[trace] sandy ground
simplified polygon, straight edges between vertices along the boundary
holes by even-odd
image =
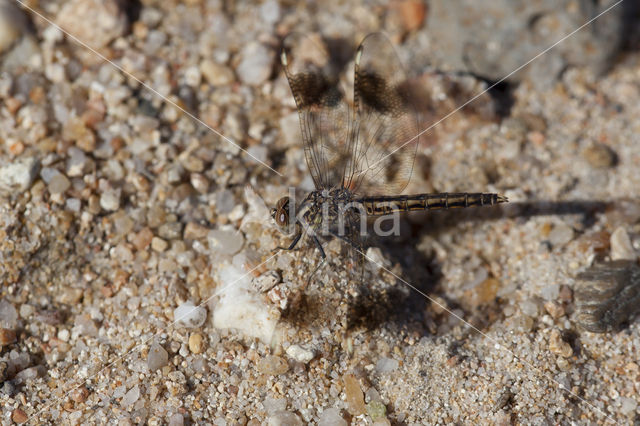
[[[565,69],[528,68],[495,91],[448,115],[491,85],[467,73],[435,72],[427,60],[438,47],[438,38],[428,31],[429,10],[419,1],[309,5],[274,1],[228,5],[218,1],[132,2],[126,10],[111,1],[28,2],[31,12],[8,0],[1,2],[0,69],[0,408],[3,424],[308,424],[633,424],[640,421],[640,328],[637,319],[640,240],[640,56],[636,49],[582,64],[567,60]],[[287,244],[268,211],[293,186],[302,194],[313,188],[304,158],[295,105],[278,59],[282,37],[294,30],[309,35],[344,60],[347,85],[355,47],[368,32],[386,31],[410,73],[430,93],[428,123],[448,117],[424,135],[406,194],[440,191],[498,192],[509,197],[509,204],[475,209],[412,213],[402,218],[400,236],[373,241],[363,270],[335,239],[324,246],[328,259],[307,284],[321,257],[309,239],[289,253],[275,248]],[[535,76],[554,71],[539,85]],[[61,24],[76,40],[53,27]]]

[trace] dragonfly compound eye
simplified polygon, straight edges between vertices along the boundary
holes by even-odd
[[[283,227],[289,225],[289,197],[283,197],[277,202],[276,207],[272,211],[272,216],[275,220],[278,226]]]

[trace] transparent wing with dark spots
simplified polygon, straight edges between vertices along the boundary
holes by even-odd
[[[298,109],[306,160],[316,188],[330,188],[342,184],[351,153],[349,146],[352,130],[352,113],[344,97],[344,92],[339,88],[337,71],[333,70],[329,54],[321,39],[315,40],[311,37],[293,33],[284,40],[282,63]]]
[[[396,194],[402,192],[410,180],[417,147],[419,142],[417,136],[421,129],[419,116],[416,112],[416,103],[412,96],[413,91],[391,42],[383,34],[375,33],[365,37],[356,54],[354,92],[355,114],[350,149],[344,183],[346,187],[357,193],[371,195]]]

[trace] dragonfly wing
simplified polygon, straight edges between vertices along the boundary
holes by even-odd
[[[281,60],[298,110],[306,160],[316,188],[328,188],[340,185],[343,181],[350,154],[348,142],[352,127],[350,117],[350,109],[339,86],[338,72],[334,69],[328,52],[321,40],[316,41],[309,36],[292,33],[284,39]]]
[[[410,180],[417,147],[419,142],[420,118],[416,108],[417,102],[412,97],[413,92],[400,61],[391,42],[382,33],[373,33],[364,39],[357,51],[355,66],[354,96],[355,112],[352,137],[350,141],[347,170],[345,177],[345,186],[354,192],[370,194],[393,194],[401,192]]]

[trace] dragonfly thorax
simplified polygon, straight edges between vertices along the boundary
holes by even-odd
[[[335,187],[321,189],[308,193],[301,203],[297,204],[291,197],[286,196],[279,199],[275,207],[271,209],[271,215],[279,228],[284,229],[296,223],[304,223],[314,228],[319,226],[325,221],[333,222],[348,209],[352,208],[354,201],[352,193],[347,189],[343,187]]]

